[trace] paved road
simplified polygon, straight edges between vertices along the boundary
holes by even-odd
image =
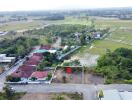
[[[21,66],[22,65],[25,60],[26,59],[21,59],[23,60],[16,62],[19,64],[11,66],[11,68],[0,75],[0,91],[2,91],[2,89],[3,89],[6,78],[6,76],[10,75],[12,73],[18,69],[20,65]]]
[[[58,93],[61,92],[76,92],[83,93],[84,99],[85,100],[97,100],[96,97],[96,91],[101,89],[105,90],[112,89],[117,89],[119,91],[132,91],[132,85],[123,84],[119,84],[103,85],[96,85],[80,84],[55,84],[47,85],[37,84],[35,85],[31,84],[29,85],[11,85],[12,88],[18,92],[22,92],[37,93],[37,92],[40,93],[50,93],[54,92]]]
[[[16,90],[16,92],[22,92],[37,93],[35,92],[42,93],[50,93],[57,92],[55,93],[65,92],[69,92],[67,93],[72,92],[76,92],[83,93],[84,95],[84,100],[96,100],[95,94],[95,90],[94,85],[90,85],[76,84],[54,84],[50,85],[11,85],[14,90]]]

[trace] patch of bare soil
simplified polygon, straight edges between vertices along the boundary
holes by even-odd
[[[87,73],[85,73],[84,78],[84,83],[87,84],[104,84],[104,78],[100,76],[95,75]]]

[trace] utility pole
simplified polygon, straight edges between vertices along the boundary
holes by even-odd
[[[84,67],[86,66],[82,66],[82,84],[86,83],[85,82],[84,73]]]

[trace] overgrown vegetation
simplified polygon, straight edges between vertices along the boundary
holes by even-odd
[[[101,57],[100,58],[98,61],[98,65],[95,70],[97,71],[95,72],[105,77],[106,81],[106,83],[119,82],[124,82],[129,83],[129,80],[131,84],[131,81],[130,81],[132,78],[132,49],[123,48],[119,48],[117,49],[113,52],[112,52],[108,50],[107,49],[107,53]]]
[[[8,86],[6,86],[3,88],[4,92],[0,93],[0,100],[18,100],[26,93],[17,93],[13,90],[12,89],[12,88],[7,85]]]
[[[39,65],[37,69],[38,70],[42,71],[42,69],[43,71],[45,67],[56,67],[58,63],[58,60],[56,59],[56,55],[48,52],[46,52],[42,55],[44,55],[44,57],[42,61]]]
[[[74,93],[62,93],[60,94],[55,94],[52,98],[52,100],[68,100],[66,99],[71,100],[83,100],[83,95],[82,94]]]

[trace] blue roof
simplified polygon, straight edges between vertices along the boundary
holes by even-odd
[[[44,49],[42,50],[34,50],[33,53],[44,53],[49,51]]]

